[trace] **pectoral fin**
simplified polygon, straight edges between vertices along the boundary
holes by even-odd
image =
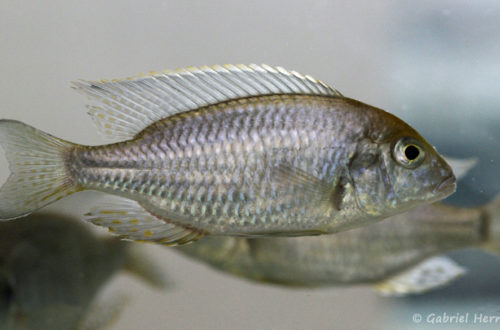
[[[160,243],[166,245],[178,245],[183,244],[197,240],[203,236],[202,232],[171,223],[169,219],[163,219],[155,216],[149,213],[138,203],[132,200],[114,196],[109,196],[103,201],[101,205],[93,209],[85,215],[87,221],[97,225],[106,227],[112,232],[118,235],[122,238],[136,241]]]
[[[342,201],[345,188],[344,180],[339,176],[334,183],[330,183],[304,171],[300,168],[285,164],[280,164],[274,168],[273,177],[277,185],[286,188],[292,185],[296,187],[296,192],[303,195],[303,200],[314,200],[320,202],[320,207],[332,208],[336,211],[340,210],[342,206]]]
[[[416,266],[392,277],[380,283],[375,286],[376,290],[382,294],[388,296],[403,296],[409,294],[419,294],[445,285],[466,273],[466,270],[452,260],[446,257],[439,256],[425,260]]]

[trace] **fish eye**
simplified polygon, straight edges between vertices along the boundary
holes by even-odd
[[[420,142],[413,138],[408,137],[404,137],[397,141],[393,149],[393,156],[397,163],[405,167],[410,168],[414,168],[421,164],[425,157],[424,149],[420,143]]]
[[[414,145],[408,145],[404,147],[404,153],[406,158],[410,161],[412,161],[418,158],[420,152],[418,147]]]

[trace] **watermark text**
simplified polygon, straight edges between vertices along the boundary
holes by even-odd
[[[500,313],[494,313],[490,314],[477,312],[473,313],[472,312],[454,313],[438,312],[440,313],[433,313],[423,314],[417,313],[413,314],[412,319],[413,322],[419,324],[419,323],[426,324],[494,324],[500,324]]]

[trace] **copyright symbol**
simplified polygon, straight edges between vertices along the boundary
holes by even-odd
[[[413,314],[412,319],[414,323],[420,323],[422,320],[422,315],[418,313],[414,313],[416,314]]]

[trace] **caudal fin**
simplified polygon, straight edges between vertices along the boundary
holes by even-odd
[[[14,219],[28,214],[67,195],[79,190],[74,184],[66,170],[65,159],[68,152],[74,145],[50,135],[18,121],[6,120],[0,120],[0,144],[5,152],[11,173],[7,180],[0,189],[0,219]]]
[[[500,255],[500,193],[493,200],[483,207],[483,215],[485,231],[485,236],[487,239],[483,247],[488,251],[496,255]]]

